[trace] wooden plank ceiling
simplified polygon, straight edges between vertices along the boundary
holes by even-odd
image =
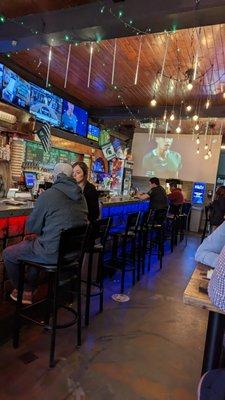
[[[8,18],[14,18],[26,15],[32,14],[36,14],[41,12],[57,10],[65,8],[72,7],[93,2],[95,0],[1,0],[0,5],[0,13],[4,15]]]
[[[225,103],[222,93],[225,88],[225,24],[201,27],[200,34],[198,29],[190,29],[180,30],[169,36],[168,51],[165,64],[164,76],[160,85],[159,73],[162,67],[167,37],[167,33],[157,34],[149,34],[142,37],[138,36],[117,39],[117,49],[115,61],[115,74],[114,85],[111,84],[114,44],[115,40],[104,40],[94,44],[93,58],[91,72],[90,88],[87,87],[90,51],[90,44],[72,45],[70,63],[69,67],[67,88],[63,89],[66,70],[66,65],[69,43],[59,47],[53,47],[49,78],[49,82],[56,87],[68,93],[81,101],[87,107],[110,107],[121,106],[122,98],[129,107],[147,107],[155,93],[158,105],[179,106],[182,100],[187,104],[191,103],[194,108],[199,109],[209,97],[215,106]],[[47,70],[49,47],[45,46],[28,51],[11,54],[11,60],[27,71],[40,78],[45,82]],[[184,81],[186,71],[194,67],[196,54],[198,54],[197,78],[191,91],[187,91],[187,81]],[[138,79],[137,85],[134,84],[140,39],[142,43]],[[168,77],[178,78],[178,83],[174,80]]]

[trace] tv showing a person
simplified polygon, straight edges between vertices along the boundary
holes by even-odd
[[[62,124],[65,129],[73,132],[76,133],[77,131],[78,118],[77,117],[74,113],[74,104],[70,103],[71,102],[66,102],[67,106],[67,108],[64,112],[62,116]]]
[[[142,165],[144,171],[144,175],[148,177],[157,176],[167,179],[170,178],[179,178],[179,172],[182,166],[182,156],[177,152],[170,149],[173,143],[173,138],[157,137],[156,139],[157,147],[152,150],[144,156],[143,160]]]

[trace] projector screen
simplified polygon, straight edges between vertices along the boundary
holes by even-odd
[[[199,147],[191,134],[182,134],[178,139],[177,135],[169,135],[165,138],[164,134],[155,136],[149,142],[149,133],[135,132],[133,140],[132,149],[134,164],[133,176],[150,177],[156,176],[159,178],[170,179],[170,178],[188,181],[198,181],[210,183],[215,183],[220,152],[221,138],[219,135],[213,135],[211,150],[212,150],[212,157],[207,160],[203,159],[206,152],[204,149],[206,143],[203,135],[200,136],[200,142]],[[196,154],[198,146],[200,150],[200,154]],[[208,145],[211,139],[208,136]]]

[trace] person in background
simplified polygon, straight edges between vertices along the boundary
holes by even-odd
[[[199,247],[196,252],[195,259],[196,261],[211,267],[214,268],[218,258],[225,244],[225,222],[223,222],[212,234],[207,237]]]
[[[149,181],[150,185],[150,189],[148,193],[142,194],[138,194],[137,197],[144,200],[145,199],[149,199],[150,201],[150,207],[153,209],[167,209],[168,207],[168,202],[166,192],[164,188],[160,185],[160,181],[157,177],[153,177],[152,179],[151,177]]]
[[[94,185],[89,182],[88,179],[88,169],[87,165],[83,162],[77,162],[73,164],[73,177],[76,181],[77,183],[80,187],[83,193],[87,203],[88,211],[88,218],[90,222],[94,222],[98,219],[100,214],[99,205],[98,193]]]
[[[167,196],[170,204],[173,205],[178,206],[183,204],[184,202],[184,197],[181,189],[177,187],[177,183],[172,181],[170,184],[170,191],[171,193]]]
[[[225,186],[220,186],[216,191],[214,200],[210,206],[210,223],[213,229],[217,228],[220,225],[224,222],[225,216]]]
[[[68,229],[72,227],[84,225],[88,223],[87,216],[88,212],[86,202],[81,190],[76,182],[72,177],[72,166],[65,163],[58,163],[54,169],[54,183],[51,188],[47,190],[38,197],[33,210],[26,224],[26,233],[36,234],[35,238],[27,237],[27,239],[17,244],[7,247],[3,252],[3,258],[8,276],[15,289],[11,292],[11,298],[17,301],[18,272],[21,259],[47,264],[56,263],[58,258],[58,250],[60,235],[62,229]],[[32,304],[33,290],[35,290],[38,273],[37,269],[33,268],[28,268],[23,297],[23,304]]]

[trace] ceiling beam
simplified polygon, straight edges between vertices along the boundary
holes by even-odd
[[[122,107],[116,107],[94,108],[90,108],[89,111],[90,117],[105,121],[110,120],[124,120],[133,119],[142,120],[148,118],[150,119],[155,118],[162,118],[165,110],[165,106],[149,107],[129,107],[130,113],[126,108],[121,106]],[[208,109],[201,109],[199,117],[204,118],[224,118],[224,105],[216,105],[218,106],[213,106]],[[175,118],[179,120],[180,106],[175,106],[174,109]],[[182,114],[182,118],[186,118],[193,115],[194,112],[190,113],[184,111]],[[167,112],[169,116],[172,111],[174,106],[167,106]]]
[[[29,15],[17,18],[6,20],[6,22],[0,25],[0,48],[2,53],[20,51],[27,48],[32,48],[44,45],[59,45],[65,42],[65,34],[73,42],[95,41],[99,39],[108,39],[116,37],[124,37],[136,34],[132,29],[128,28],[122,20],[126,22],[133,21],[132,27],[136,27],[143,32],[150,28],[152,33],[192,27],[216,24],[224,22],[225,9],[225,0],[191,0],[171,0],[167,1],[163,0],[126,0],[122,2],[115,2],[112,0],[103,0],[102,2],[96,1],[92,3],[64,9]],[[122,11],[122,18],[118,18],[119,11]],[[104,12],[100,11],[101,7]]]

